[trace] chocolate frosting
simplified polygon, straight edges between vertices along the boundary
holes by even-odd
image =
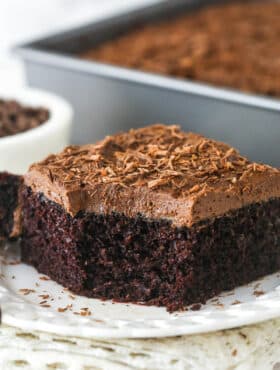
[[[266,165],[254,163],[239,154],[237,150],[225,144],[194,133],[183,133],[178,126],[168,126],[158,124],[107,137],[97,144],[67,147],[62,153],[48,156],[44,161],[32,165],[25,177],[25,184],[29,186],[36,192],[41,192],[49,199],[63,206],[68,213],[73,216],[82,211],[108,214],[112,212],[122,213],[129,217],[134,217],[139,214],[152,219],[164,218],[169,220],[176,226],[189,226],[204,219],[219,216],[248,204],[263,201],[280,196],[280,170]]]

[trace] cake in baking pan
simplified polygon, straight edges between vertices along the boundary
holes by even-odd
[[[79,55],[83,58],[140,70],[199,81],[219,86],[237,89],[248,92],[280,97],[280,79],[279,75],[280,57],[280,24],[279,20],[280,8],[280,2],[275,0],[267,1],[233,1],[205,6],[198,10],[189,11],[179,16],[169,16],[167,20],[159,20],[124,32],[119,36],[84,51]]]

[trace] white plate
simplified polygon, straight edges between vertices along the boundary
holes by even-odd
[[[255,323],[280,316],[280,273],[273,274],[258,281],[223,294],[211,300],[198,311],[188,311],[170,314],[164,308],[148,307],[138,305],[107,302],[73,295],[62,287],[39,273],[33,268],[19,262],[18,247],[14,244],[8,244],[1,250],[1,262],[0,301],[2,312],[2,323],[28,330],[37,330],[64,335],[72,335],[90,338],[117,338],[164,337],[208,332]]]

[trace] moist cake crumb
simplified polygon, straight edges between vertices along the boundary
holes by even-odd
[[[19,199],[19,193],[21,189],[22,179],[20,176],[10,174],[6,172],[0,172],[0,241],[5,240],[9,238],[14,238],[18,236],[20,232],[21,226],[20,208]],[[13,264],[17,262],[9,262]]]

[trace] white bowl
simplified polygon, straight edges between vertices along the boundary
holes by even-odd
[[[50,113],[50,117],[46,122],[39,126],[24,132],[13,135],[0,138],[0,171],[8,171],[17,174],[22,174],[26,172],[31,164],[37,161],[44,159],[47,155],[60,151],[69,143],[70,139],[71,128],[73,113],[71,106],[63,99],[51,93],[48,93],[40,90],[28,88],[22,88],[14,90],[0,89],[0,98],[5,99],[13,99],[24,105],[35,107],[43,107],[48,109]]]

